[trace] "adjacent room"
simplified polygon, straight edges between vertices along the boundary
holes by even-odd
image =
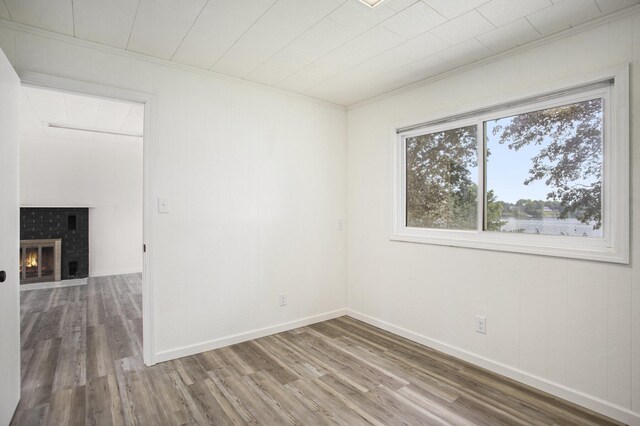
[[[640,0],[0,0],[0,293],[0,425],[356,424],[389,425],[640,425],[640,184]]]

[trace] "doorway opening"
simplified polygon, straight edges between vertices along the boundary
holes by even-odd
[[[51,398],[58,391],[84,387],[90,381],[112,376],[121,360],[152,364],[151,348],[147,338],[149,313],[144,286],[146,272],[144,252],[147,203],[145,149],[150,97],[97,86],[83,90],[82,84],[60,80],[47,76],[30,76],[41,83],[23,80],[21,100],[20,147],[20,264],[21,276],[31,278],[21,281],[22,339],[22,395],[49,392]],[[48,377],[34,377],[35,372],[46,370],[37,364],[47,360]]]

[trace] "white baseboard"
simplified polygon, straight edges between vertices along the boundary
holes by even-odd
[[[20,285],[20,291],[26,291],[42,289],[49,289],[67,287],[85,285],[87,284],[87,278],[81,278],[77,279],[70,279],[58,281],[37,283],[23,284]]]
[[[640,413],[636,413],[626,408],[606,401],[534,375],[505,364],[498,362],[423,335],[375,318],[351,309],[346,309],[346,315],[405,338],[437,350],[512,379],[556,396],[630,425],[640,425]]]
[[[104,277],[107,276],[122,275],[139,273],[143,273],[141,268],[130,268],[128,269],[112,270],[92,272],[89,275],[90,278]]]
[[[154,363],[161,362],[179,358],[235,344],[286,331],[320,322],[346,315],[346,309],[339,309],[332,311],[317,315],[311,316],[288,322],[249,331],[213,340],[169,350],[158,352],[154,355]]]

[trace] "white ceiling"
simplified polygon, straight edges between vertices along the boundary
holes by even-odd
[[[0,0],[0,17],[79,38],[288,90],[344,105],[349,105],[563,30],[618,10],[638,4],[640,0],[386,0],[374,10],[356,0]]]
[[[66,140],[95,142],[140,141],[139,137],[116,135],[94,132],[47,127],[44,123],[53,123],[75,127],[96,129],[109,132],[123,132],[143,134],[144,106],[140,104],[111,100],[30,87],[22,87],[20,127],[22,135]]]

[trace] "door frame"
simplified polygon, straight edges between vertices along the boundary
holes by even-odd
[[[152,262],[153,243],[151,228],[151,215],[154,197],[152,190],[155,186],[156,179],[154,158],[155,136],[152,118],[155,110],[155,98],[153,94],[108,86],[42,73],[16,69],[17,74],[20,78],[22,86],[31,86],[87,95],[140,103],[144,104],[143,151],[143,244],[147,250],[143,250],[142,281],[143,331],[143,360],[145,365],[150,366],[155,365],[154,335],[154,316]]]

